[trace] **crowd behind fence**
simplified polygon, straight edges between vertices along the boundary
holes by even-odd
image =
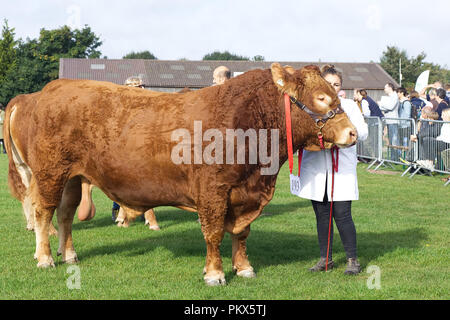
[[[450,175],[450,143],[439,140],[443,124],[450,125],[449,121],[427,120],[421,119],[416,122],[414,119],[367,117],[366,115],[365,119],[368,126],[369,133],[368,138],[364,141],[358,141],[357,146],[357,151],[358,157],[366,159],[370,161],[369,169],[373,167],[377,169],[384,165],[400,164],[405,166],[405,170],[402,175],[403,176],[409,173],[411,178],[420,171],[426,173],[437,172]],[[445,185],[449,184],[450,180],[448,180]]]

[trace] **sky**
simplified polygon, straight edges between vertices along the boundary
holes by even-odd
[[[248,0],[167,0],[163,1],[129,0],[124,1],[110,0],[0,0],[0,18],[8,20],[9,26],[15,28],[17,38],[38,38],[40,28],[52,29],[67,25],[73,28],[81,28],[88,24],[104,43],[99,50],[110,59],[119,59],[129,52],[149,50],[160,60],[174,60],[178,59],[201,60],[204,55],[216,51],[225,51],[249,57],[261,55],[268,61],[339,62],[378,62],[387,46],[396,46],[407,51],[409,57],[425,52],[427,56],[426,61],[450,68],[450,19],[450,0],[430,0],[425,2],[421,0],[396,1],[392,0],[338,0],[288,0],[284,1]]]

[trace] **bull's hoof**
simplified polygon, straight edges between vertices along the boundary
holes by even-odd
[[[44,269],[48,268],[55,267],[55,265],[53,259],[50,257],[46,257],[42,259],[38,262],[37,267],[40,268]]]
[[[225,277],[223,272],[210,272],[210,273],[205,275],[204,278],[205,283],[209,286],[213,286],[226,285]]]
[[[118,216],[115,220],[116,223],[124,223],[125,220],[123,218],[119,217]]]
[[[226,282],[224,278],[222,279],[204,278],[206,279],[204,279],[207,286],[218,286],[222,285],[222,286],[226,285]]]
[[[250,269],[247,269],[236,272],[236,275],[240,277],[247,278],[254,278],[256,277],[256,273],[254,272],[253,268],[248,268]]]
[[[129,226],[129,224],[125,222],[118,222],[117,224],[117,228],[118,227],[128,228]]]
[[[68,264],[77,264],[79,261],[77,257],[76,256],[70,259],[66,259],[68,260],[63,261],[63,263]]]
[[[150,226],[149,224],[149,229],[152,230],[159,231],[160,229],[160,227],[158,225],[154,226]]]

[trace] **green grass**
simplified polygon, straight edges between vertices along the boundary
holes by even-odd
[[[353,202],[353,214],[358,236],[358,250],[363,272],[356,276],[345,276],[345,253],[335,228],[334,259],[338,267],[327,273],[312,274],[307,270],[318,260],[318,247],[314,214],[309,201],[292,196],[289,192],[288,168],[284,167],[279,177],[274,199],[254,223],[248,241],[248,256],[258,276],[254,279],[242,279],[233,274],[231,268],[231,238],[226,235],[221,248],[227,285],[223,287],[206,287],[202,277],[206,248],[196,215],[169,207],[157,208],[156,213],[162,231],[151,231],[140,221],[134,222],[128,229],[118,228],[111,222],[111,202],[98,189],[94,189],[94,199],[97,209],[97,216],[90,222],[75,221],[73,233],[76,251],[80,259],[81,289],[68,289],[66,282],[70,276],[67,265],[61,263],[60,257],[56,257],[57,239],[52,236],[51,245],[56,264],[55,268],[42,270],[37,268],[33,256],[35,248],[35,235],[27,230],[20,203],[11,197],[7,185],[7,157],[0,155],[0,299],[312,299],[450,299],[449,237],[450,233],[449,204],[450,187],[445,187],[438,177],[415,176],[412,180],[398,175],[371,174],[366,171],[367,165],[358,164],[360,200]],[[381,289],[368,289],[367,282],[370,276],[366,271],[373,264],[381,269]]]

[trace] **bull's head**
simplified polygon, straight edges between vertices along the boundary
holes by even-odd
[[[307,66],[299,70],[296,70],[289,66],[283,68],[279,63],[274,63],[271,67],[273,81],[280,91],[287,94],[291,97],[292,106],[291,110],[293,119],[300,113],[305,112],[314,120],[316,128],[316,132],[322,134],[325,148],[331,148],[333,144],[342,147],[347,147],[356,143],[357,135],[357,131],[340,107],[340,101],[335,91],[329,83],[321,76],[320,69],[316,66]],[[320,145],[318,137],[313,137],[307,141],[306,146],[307,150],[320,150]],[[295,123],[293,123],[293,130],[295,134]],[[301,114],[304,119],[305,114]]]

